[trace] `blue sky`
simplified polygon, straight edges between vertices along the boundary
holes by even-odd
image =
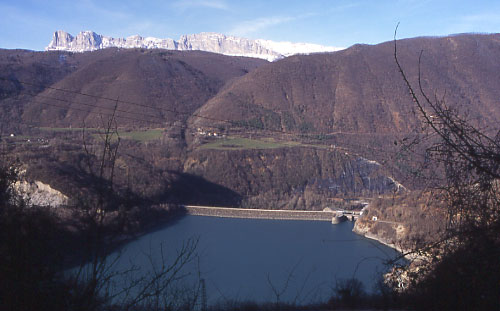
[[[115,37],[124,37],[136,35],[178,39],[180,35],[204,32],[216,32],[256,39],[260,38],[278,41],[306,42],[339,47],[347,47],[357,43],[373,44],[391,40],[396,24],[400,22],[398,38],[434,35],[435,36],[467,32],[500,32],[500,0],[455,1],[449,0],[240,0],[167,0],[145,1],[119,0],[106,1],[90,0],[77,1],[59,0],[0,0],[0,48],[19,48],[41,50],[49,43],[55,30],[64,30],[74,35],[83,30],[92,30],[100,34]]]

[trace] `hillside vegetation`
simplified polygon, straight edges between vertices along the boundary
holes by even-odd
[[[413,104],[393,58],[394,48],[392,41],[376,45],[355,45],[345,50],[333,53],[293,56],[261,67],[227,86],[200,108],[198,114],[209,117],[226,120],[238,120],[256,123],[266,128],[298,132],[345,133],[408,133],[418,124],[413,111]],[[432,94],[445,97],[450,104],[459,105],[470,113],[471,118],[494,123],[500,116],[500,112],[495,104],[500,94],[497,83],[500,78],[500,65],[497,61],[499,54],[500,34],[488,35],[460,35],[438,38],[420,38],[400,40],[398,50],[400,61],[408,70],[407,74],[411,82],[416,84],[418,77],[418,66],[419,52],[423,51],[421,67],[423,88]],[[195,124],[207,124],[207,120],[194,117],[191,121]]]
[[[92,190],[91,182],[82,170],[83,146],[97,148],[100,143],[99,129],[114,114],[120,140],[120,152],[117,157],[116,188],[132,192],[140,201],[154,203],[170,202],[211,205],[295,209],[322,209],[326,207],[344,206],[353,200],[362,199],[368,202],[379,196],[398,195],[423,186],[407,172],[414,168],[409,164],[401,165],[398,142],[414,136],[420,121],[393,59],[393,42],[374,45],[356,45],[340,52],[293,56],[273,63],[244,57],[232,57],[196,51],[186,52],[161,50],[109,49],[86,53],[36,52],[17,50],[0,50],[0,100],[3,152],[19,160],[30,179],[39,180],[68,195]],[[428,93],[447,100],[455,108],[466,112],[471,120],[480,126],[495,124],[500,118],[498,105],[500,73],[500,34],[405,39],[398,42],[400,62],[408,69],[407,76],[413,84],[418,80],[418,54],[423,50],[421,65],[422,86]],[[410,221],[413,213],[402,213],[402,222]]]

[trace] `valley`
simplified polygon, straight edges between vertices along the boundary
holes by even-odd
[[[271,62],[261,59],[196,51],[137,48],[102,48],[87,52],[0,50],[0,151],[8,163],[14,163],[21,174],[27,192],[48,189],[54,193],[53,205],[75,206],[105,197],[113,212],[126,208],[135,219],[129,230],[141,232],[169,218],[158,212],[158,206],[166,207],[162,212],[176,214],[179,206],[206,206],[239,209],[239,215],[252,211],[293,215],[304,213],[321,214],[324,209],[364,211],[353,227],[356,233],[378,240],[403,252],[425,244],[446,231],[448,218],[441,205],[445,200],[431,191],[442,186],[443,170],[430,167],[427,149],[438,139],[422,129],[422,113],[411,96],[394,59],[394,41],[373,45],[357,45],[335,52],[291,56]],[[445,37],[422,37],[398,41],[398,59],[404,67],[409,82],[446,103],[450,109],[465,114],[469,122],[489,133],[495,131],[500,115],[498,106],[500,73],[500,35],[465,34]],[[436,117],[424,110],[429,119]]]
[[[400,149],[397,142],[416,136],[418,120],[393,60],[392,42],[372,46],[356,45],[339,52],[293,56],[271,63],[257,59],[227,56],[199,51],[184,51],[111,48],[82,53],[59,51],[41,52],[2,50],[0,54],[1,80],[2,153],[18,159],[28,179],[45,183],[67,195],[80,196],[92,190],[91,178],[83,167],[84,145],[99,150],[108,119],[113,119],[111,140],[119,143],[114,181],[117,192],[131,191],[137,201],[153,204],[173,203],[236,207],[300,210],[321,210],[326,207],[353,208],[349,202],[362,199],[369,202],[379,197],[398,196],[414,190],[423,189],[423,185],[409,176],[398,157]],[[493,61],[497,55],[498,35],[459,35],[450,37],[406,39],[400,41],[400,59],[407,67],[410,80],[415,82],[418,74],[414,68],[418,47],[425,51],[422,66],[424,87],[437,94],[446,94],[447,101],[469,112],[471,118],[484,126],[492,124],[500,118],[495,99],[500,96],[494,81],[500,79],[498,65]]]

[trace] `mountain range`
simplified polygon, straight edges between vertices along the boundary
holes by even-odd
[[[394,42],[375,45],[355,45],[342,51],[307,55],[295,55],[273,62],[255,58],[227,56],[209,52],[138,48],[107,48],[88,52],[0,50],[0,67],[0,114],[3,131],[28,136],[34,133],[52,141],[54,145],[40,149],[19,143],[12,152],[29,163],[31,174],[56,189],[71,191],[69,179],[79,176],[71,170],[81,149],[81,138],[73,138],[73,149],[61,146],[69,141],[72,131],[57,132],[62,128],[98,127],[114,108],[118,127],[128,131],[141,130],[147,134],[152,128],[160,131],[159,137],[141,142],[124,139],[121,145],[126,154],[120,162],[126,173],[117,172],[117,180],[143,187],[134,191],[150,198],[165,199],[164,193],[176,193],[178,202],[236,205],[243,200],[253,207],[273,202],[277,208],[319,208],[331,199],[369,197],[400,189],[399,183],[412,189],[412,182],[404,179],[391,160],[399,147],[393,143],[418,128],[419,121],[407,89],[394,62]],[[411,84],[419,85],[419,53],[423,50],[420,66],[422,88],[429,94],[445,100],[450,106],[464,112],[476,123],[487,126],[499,124],[500,35],[465,34],[436,38],[412,38],[398,41],[398,57]],[[210,131],[227,136],[225,139],[208,137]],[[51,135],[38,129],[56,128]],[[66,159],[62,163],[53,159],[59,157]],[[70,172],[62,179],[62,172]]]
[[[143,37],[136,35],[125,38],[114,38],[98,34],[92,31],[83,31],[76,35],[75,37],[65,31],[59,30],[54,33],[52,41],[46,48],[47,51],[57,50],[64,51],[79,52],[92,51],[110,47],[127,48],[163,49],[185,51],[198,50],[217,53],[234,56],[242,56],[260,58],[272,61],[296,54],[305,54],[336,51],[342,48],[330,47],[307,43],[277,42],[259,39],[255,40],[215,33],[205,33],[186,35],[182,35],[178,41],[169,38],[163,39],[151,37]]]
[[[428,154],[418,151],[410,155],[400,144],[421,137],[421,120],[395,61],[395,41],[372,45],[358,44],[337,52],[284,56],[289,52],[273,49],[261,43],[214,34],[204,34],[181,37],[179,41],[142,38],[113,39],[90,32],[81,33],[75,38],[65,32],[56,32],[48,51],[0,50],[0,145],[5,155],[15,159],[30,180],[40,181],[69,197],[88,196],[96,182],[88,172],[92,157],[103,148],[99,131],[110,117],[114,117],[119,146],[114,173],[114,189],[128,195],[142,204],[169,203],[256,208],[319,210],[328,207],[345,209],[370,203],[356,226],[357,232],[391,243],[414,235],[431,236],[443,223],[442,212],[426,203],[426,196],[418,193],[429,181],[419,175]],[[439,100],[481,129],[496,131],[500,120],[500,34],[462,34],[442,37],[420,37],[397,41],[397,56],[410,83],[416,87],[417,96],[425,102],[419,87],[432,99]],[[221,53],[259,56],[274,62],[257,58],[221,55]],[[387,220],[374,222],[373,216]]]
[[[178,51],[159,49],[133,49],[107,48],[88,53],[70,53],[63,51],[39,52],[4,50],[0,54],[0,68],[4,76],[12,80],[31,81],[32,85],[0,81],[3,116],[10,120],[21,119],[42,125],[75,126],[90,122],[100,110],[99,106],[113,105],[109,100],[86,100],[79,93],[87,93],[106,98],[117,98],[121,99],[119,116],[136,113],[148,113],[156,121],[164,122],[187,121],[192,128],[226,126],[229,119],[236,125],[276,131],[317,134],[340,133],[344,135],[390,135],[410,132],[418,124],[408,92],[395,64],[393,42],[374,45],[356,45],[337,52],[306,55],[296,55],[271,63],[255,58],[235,57],[200,51]],[[465,34],[438,38],[427,37],[399,40],[398,55],[411,83],[418,84],[419,50],[423,51],[420,67],[422,88],[431,94],[441,97],[466,112],[472,119],[493,125],[500,117],[498,106],[500,71],[499,58],[500,34],[483,35]],[[143,122],[124,119],[123,126],[147,126],[149,121],[146,117]],[[74,113],[71,108],[80,105],[79,101],[94,105],[86,107],[89,112]],[[56,98],[69,101],[69,105],[59,102],[57,107],[47,106]],[[41,95],[35,100],[24,95],[28,91]],[[74,93],[58,92],[52,88],[69,89]],[[128,103],[147,105],[147,108]]]

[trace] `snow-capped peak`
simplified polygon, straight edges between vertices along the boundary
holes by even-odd
[[[306,54],[326,52],[330,52],[337,51],[344,48],[325,46],[309,43],[296,43],[284,41],[282,42],[278,42],[269,40],[257,39],[256,41],[263,46],[269,49],[277,52],[285,56],[289,56],[297,54]]]
[[[91,31],[85,31],[81,32],[75,37],[63,31],[56,31],[51,42],[46,48],[47,51],[54,50],[63,50],[75,52],[79,52],[92,51],[109,47],[128,48],[144,48],[151,49],[156,48],[174,50],[199,50],[235,56],[257,57],[272,61],[296,54],[307,54],[319,52],[330,52],[339,50],[342,48],[321,46],[316,44],[284,42],[276,42],[268,40],[255,40],[232,36],[228,36],[217,33],[201,33],[181,36],[178,41],[169,38],[165,39],[150,37],[144,38],[138,35],[130,36],[126,38],[114,38],[97,34]]]

